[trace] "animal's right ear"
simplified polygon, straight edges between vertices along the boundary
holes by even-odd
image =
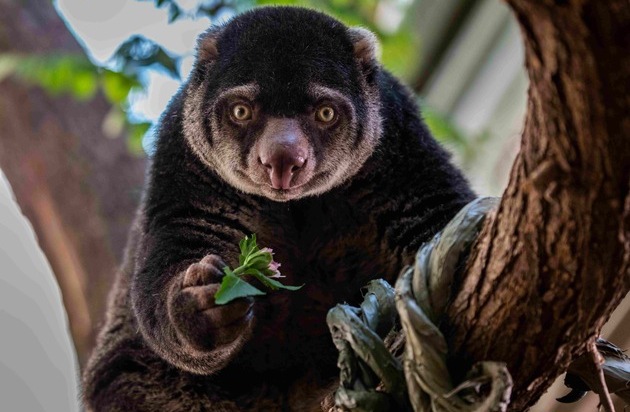
[[[377,68],[380,52],[380,47],[376,35],[369,30],[359,27],[353,27],[348,29],[348,34],[353,45],[354,56],[362,69],[367,73],[371,73],[376,66]]]
[[[214,62],[218,57],[219,53],[217,44],[218,40],[221,30],[219,27],[213,27],[200,36],[197,45],[197,60],[198,64],[206,64]]]

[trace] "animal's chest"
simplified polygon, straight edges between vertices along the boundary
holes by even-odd
[[[370,279],[385,278],[392,281],[399,269],[396,263],[400,260],[389,251],[384,241],[378,237],[375,226],[369,216],[343,210],[338,213],[325,213],[325,210],[308,210],[298,214],[292,214],[290,219],[285,218],[285,224],[273,227],[261,228],[259,237],[261,246],[271,247],[275,254],[274,259],[281,264],[280,271],[286,277],[280,280],[285,284],[304,285],[298,292],[279,291],[270,293],[268,310],[279,323],[294,326],[287,330],[299,330],[301,335],[308,337],[320,336],[328,333],[325,320],[328,310],[338,303],[359,304],[362,298],[361,289]]]

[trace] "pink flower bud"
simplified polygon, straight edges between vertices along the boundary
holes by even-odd
[[[268,268],[274,274],[269,276],[271,278],[279,278],[286,277],[281,275],[279,269],[278,269],[281,265],[281,264],[272,260],[269,265]]]

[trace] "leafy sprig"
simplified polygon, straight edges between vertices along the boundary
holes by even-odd
[[[265,295],[266,293],[246,282],[242,277],[248,275],[252,276],[256,279],[264,286],[272,290],[283,289],[293,291],[300,289],[303,285],[299,286],[291,286],[283,284],[276,279],[283,278],[279,271],[280,263],[273,261],[273,250],[269,248],[259,248],[256,239],[256,235],[252,234],[251,236],[247,236],[239,242],[240,253],[239,260],[239,265],[236,269],[231,269],[227,266],[223,268],[225,275],[219,288],[214,297],[216,305],[223,305],[235,299],[243,297]]]

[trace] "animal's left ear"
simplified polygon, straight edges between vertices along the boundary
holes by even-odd
[[[378,41],[375,34],[366,29],[358,27],[354,27],[347,30],[353,45],[355,58],[361,66],[363,70],[369,71],[377,66],[380,53],[380,49]]]
[[[221,27],[213,27],[201,35],[198,39],[196,51],[196,58],[195,65],[191,74],[190,81],[193,84],[200,84],[203,80],[207,72],[213,65],[219,56],[218,45],[218,39],[221,32]]]
[[[200,63],[212,63],[217,59],[219,54],[217,44],[218,38],[221,32],[220,27],[213,27],[200,36],[198,40],[197,49],[197,61]]]

